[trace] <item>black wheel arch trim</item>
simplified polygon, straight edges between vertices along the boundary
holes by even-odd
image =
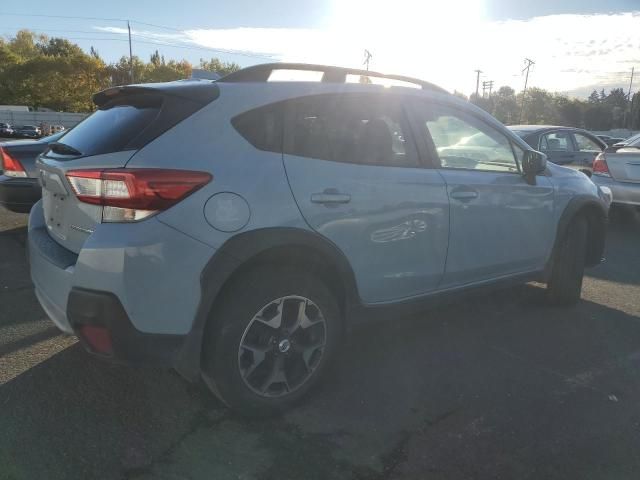
[[[606,229],[608,214],[608,209],[601,200],[589,195],[577,195],[571,199],[565,208],[558,222],[552,253],[547,263],[545,270],[545,275],[547,279],[550,274],[553,263],[559,249],[560,244],[565,236],[572,220],[579,214],[590,211],[587,254],[585,266],[591,267],[600,263],[603,257],[606,235]]]
[[[205,266],[200,276],[201,290],[201,297],[191,330],[185,339],[174,366],[179,373],[188,380],[195,381],[199,378],[202,348],[202,341],[207,321],[220,292],[226,283],[243,265],[260,255],[274,249],[290,248],[294,249],[301,248],[312,250],[331,263],[341,277],[345,294],[344,305],[348,310],[361,303],[353,271],[344,254],[331,242],[315,232],[293,227],[277,227],[254,230],[239,234],[231,238],[219,248]]]

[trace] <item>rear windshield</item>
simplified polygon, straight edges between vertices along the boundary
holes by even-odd
[[[74,149],[84,156],[96,155],[126,150],[128,145],[151,123],[159,113],[161,101],[158,97],[145,98],[131,96],[105,105],[64,135],[60,142]]]

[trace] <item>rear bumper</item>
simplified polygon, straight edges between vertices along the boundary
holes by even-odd
[[[33,205],[41,198],[41,188],[36,178],[17,178],[0,175],[0,205],[12,211],[20,213],[28,213]]]
[[[593,175],[591,178],[596,185],[605,186],[609,187],[612,192],[612,203],[615,205],[629,205],[640,206],[640,183],[621,182],[611,178],[598,175]]]
[[[89,290],[73,287],[69,295],[67,313],[71,327],[86,350],[95,355],[115,362],[136,365],[173,366],[177,355],[183,344],[186,335],[170,335],[143,333],[134,327],[119,299],[112,293]],[[96,351],[91,340],[83,334],[83,329],[87,326],[103,328],[106,333],[110,347],[109,352]]]
[[[94,325],[109,330],[113,343],[113,352],[109,355],[99,354],[116,361],[139,364],[174,365],[175,354],[192,328],[201,296],[200,275],[204,266],[214,253],[213,249],[153,219],[133,224],[98,224],[93,234],[89,235],[78,255],[64,248],[51,238],[44,222],[42,203],[37,201],[30,214],[28,246],[31,275],[38,300],[47,314],[59,329],[66,333],[78,335],[89,351],[97,354],[82,337],[81,325]]]

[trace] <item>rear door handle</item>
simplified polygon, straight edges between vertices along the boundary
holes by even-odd
[[[351,198],[351,195],[342,193],[335,189],[326,189],[321,193],[315,193],[311,195],[311,202],[315,203],[326,204],[342,204],[350,202]]]
[[[455,190],[450,193],[450,197],[463,202],[467,202],[472,200],[478,197],[478,192],[474,190],[468,190]]]

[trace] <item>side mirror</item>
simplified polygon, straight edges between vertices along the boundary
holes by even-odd
[[[547,164],[547,156],[543,153],[532,150],[528,150],[524,152],[522,164],[523,172],[525,177],[529,183],[535,183],[535,176],[542,173],[545,171]]]

